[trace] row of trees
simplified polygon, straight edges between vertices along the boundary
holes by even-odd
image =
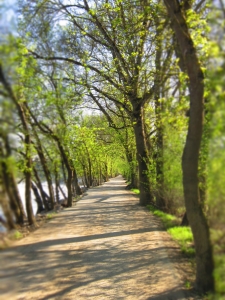
[[[60,202],[59,192],[61,192],[67,200],[66,206],[72,206],[73,196],[81,195],[82,191],[78,183],[78,177],[87,188],[94,185],[98,185],[118,173],[118,165],[123,156],[118,158],[114,146],[111,145],[112,133],[103,131],[105,121],[100,115],[94,116],[82,116],[81,112],[76,112],[76,107],[79,103],[79,99],[73,100],[68,99],[71,92],[67,86],[57,88],[57,85],[52,78],[41,72],[31,57],[27,56],[27,51],[18,39],[13,39],[8,47],[4,46],[1,52],[5,62],[12,57],[11,61],[0,66],[1,97],[1,158],[1,189],[2,195],[1,204],[9,228],[16,228],[12,217],[16,217],[16,223],[22,225],[27,214],[29,225],[36,225],[31,200],[31,191],[32,189],[38,202],[39,211],[53,209],[55,204]],[[23,207],[16,180],[16,176],[25,180],[26,191],[25,193],[26,213]],[[43,184],[46,180],[48,187],[48,194],[44,191]],[[63,190],[61,185],[64,181],[67,187],[67,195]],[[8,50],[15,48],[14,54]],[[5,75],[10,73],[10,77]]]
[[[216,8],[209,8],[204,1],[152,1],[148,0],[126,1],[115,0],[101,1],[64,1],[56,0],[46,1],[36,0],[31,2],[20,0],[18,9],[19,22],[18,31],[21,37],[7,41],[8,47],[0,48],[4,59],[0,69],[2,109],[1,152],[3,158],[1,168],[1,192],[9,196],[11,209],[16,202],[14,213],[18,212],[17,222],[21,222],[24,215],[20,201],[13,198],[17,193],[7,190],[7,186],[16,187],[14,171],[11,167],[12,153],[16,154],[16,161],[26,180],[26,208],[30,224],[35,222],[32,212],[30,197],[31,182],[35,182],[40,191],[45,208],[53,207],[55,200],[52,182],[60,189],[60,179],[65,180],[68,189],[67,200],[68,206],[72,205],[73,190],[78,196],[81,192],[78,182],[78,177],[83,177],[87,187],[98,184],[119,172],[123,173],[130,182],[130,187],[140,188],[140,205],[152,204],[165,211],[177,211],[185,205],[185,216],[191,227],[194,237],[197,263],[196,282],[199,289],[205,291],[214,289],[212,248],[206,215],[207,201],[215,193],[207,188],[207,182],[213,183],[213,176],[207,176],[213,122],[216,109],[211,92],[218,84],[214,77],[220,78],[223,73],[214,67],[206,68],[211,62],[215,62],[220,68],[221,58],[217,59],[221,52],[217,45],[210,41],[209,24],[214,32],[218,26],[212,22],[213,18],[209,19],[211,9],[217,9],[218,19],[223,21],[223,5],[218,3]],[[48,182],[50,203],[42,191],[38,165],[43,166],[41,170]],[[17,132],[21,140],[19,149],[12,149],[9,140],[9,132]],[[82,117],[79,113],[81,107],[88,109],[89,115]],[[38,164],[31,160],[37,156]],[[14,123],[8,122],[9,114]],[[9,215],[10,210],[6,210],[5,215]],[[90,110],[97,112],[90,115]],[[12,106],[8,105],[10,99]]]

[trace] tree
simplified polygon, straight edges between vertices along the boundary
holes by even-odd
[[[204,106],[204,76],[195,46],[189,31],[189,27],[186,19],[184,10],[177,0],[171,1],[164,0],[171,23],[172,29],[174,30],[182,56],[184,60],[189,80],[190,104],[190,109],[188,131],[187,137],[182,159],[183,180],[185,203],[188,218],[194,237],[196,253],[196,283],[198,288],[204,292],[214,290],[213,270],[214,266],[212,252],[212,248],[210,240],[209,229],[206,218],[202,210],[199,197],[198,174],[198,169],[199,153],[202,135]]]
[[[28,123],[26,115],[26,109],[22,102],[19,101],[15,95],[11,86],[7,80],[3,71],[3,67],[0,63],[0,81],[2,84],[7,94],[6,95],[10,98],[17,109],[18,115],[21,121],[24,132],[25,155],[25,168],[24,170],[26,186],[25,188],[26,202],[26,208],[28,219],[29,224],[32,225],[36,225],[36,223],[33,212],[31,204],[31,174],[32,164],[30,152],[31,152],[31,140]]]
[[[133,126],[136,143],[139,172],[140,202],[143,206],[154,200],[149,184],[148,165],[148,156],[144,126],[144,106],[154,95],[154,75],[155,69],[152,65],[152,57],[154,57],[155,49],[153,42],[156,37],[155,28],[158,24],[155,16],[158,12],[158,5],[150,1],[140,1],[136,3],[111,1],[110,3],[89,4],[86,0],[82,4],[66,5],[56,2],[47,3],[42,1],[38,7],[34,5],[31,10],[35,17],[32,24],[40,22],[40,12],[42,12],[45,19],[45,25],[50,23],[46,12],[57,16],[59,10],[68,21],[68,25],[64,29],[62,36],[56,35],[49,50],[49,44],[52,34],[47,26],[45,31],[39,32],[43,39],[35,51],[30,51],[34,57],[47,61],[64,62],[80,70],[75,78],[89,90],[89,94],[101,101],[105,99],[113,104],[127,111]],[[30,25],[31,35],[36,36],[38,29]],[[58,51],[53,56],[53,43],[56,47],[63,42],[64,47],[57,47]],[[24,15],[26,20],[27,7],[25,3]],[[107,81],[107,89],[102,83]],[[79,14],[76,8],[79,7]]]

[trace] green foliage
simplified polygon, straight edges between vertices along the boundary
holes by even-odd
[[[173,215],[167,214],[157,209],[153,206],[151,205],[147,205],[147,208],[156,216],[160,218],[162,222],[166,229],[168,229],[177,225],[178,225],[179,221],[179,219]]]
[[[225,299],[225,271],[224,273],[225,267],[225,257],[224,253],[219,254],[215,255],[215,267],[214,274],[216,289],[217,295],[218,293],[218,298],[216,299]]]
[[[159,193],[162,194],[167,204],[168,211],[172,213],[177,213],[180,209],[184,207],[183,191],[182,180],[182,170],[181,163],[183,151],[184,146],[186,137],[187,129],[187,123],[188,119],[185,115],[188,109],[188,98],[184,96],[180,95],[179,98],[172,97],[165,99],[163,98],[159,101],[162,103],[163,109],[161,113],[161,119],[163,131],[163,159],[163,187],[160,187]],[[186,77],[184,73],[182,73],[184,78],[183,79],[179,78],[181,84],[180,93],[186,89]],[[156,154],[160,151],[156,148]],[[154,140],[154,136],[152,139]]]
[[[136,124],[133,108],[134,104],[129,101],[129,95],[138,98],[138,104],[145,95],[145,121],[150,144],[149,151],[149,175],[153,194],[162,193],[168,207],[180,212],[184,210],[181,162],[189,118],[185,116],[189,107],[189,93],[187,89],[187,74],[180,71],[179,58],[175,58],[175,44],[171,46],[173,39],[169,26],[165,26],[165,7],[156,1],[144,2],[134,2],[117,0],[109,3],[100,2],[96,5],[90,1],[90,7],[88,11],[71,7],[62,13],[62,6],[59,1],[53,1],[47,5],[40,5],[37,0],[29,7],[25,1],[20,1],[20,28],[24,33],[24,38],[9,36],[0,46],[1,62],[18,100],[22,104],[26,102],[40,124],[48,126],[53,133],[43,132],[40,128],[36,129],[45,153],[48,168],[52,174],[56,171],[61,172],[61,159],[58,147],[53,135],[59,139],[72,168],[75,167],[79,177],[92,172],[92,177],[107,176],[121,173],[129,179],[137,172],[136,147],[132,125]],[[212,34],[223,41],[213,40],[209,42],[208,12],[203,9],[190,9],[186,13],[189,28],[203,68],[205,77],[205,97],[208,103],[206,109],[210,114],[210,120],[206,127],[207,131],[203,138],[199,168],[199,174],[203,177],[207,175],[207,214],[211,227],[223,231],[225,212],[225,180],[224,173],[225,157],[224,150],[225,146],[224,61],[224,39],[220,38],[224,25],[223,13],[216,10],[216,16],[211,17],[217,29],[212,25]],[[18,121],[15,107],[4,93],[0,97],[1,133],[19,133],[22,138],[16,154],[6,162],[11,172],[17,164],[21,172],[25,171],[23,139],[25,133]],[[189,256],[193,255],[192,236],[189,228],[177,227],[179,220],[173,216],[149,207],[154,214],[159,217],[172,236],[181,246],[183,252]],[[157,192],[156,163],[155,157],[161,150],[162,156],[158,160],[163,163],[163,186]],[[51,59],[39,60],[27,50],[26,46],[41,55],[64,57],[60,61]],[[85,116],[77,106],[81,104],[89,107],[91,102],[98,113]],[[222,277],[223,262],[220,253],[215,273],[218,283]],[[158,149],[156,135],[157,126],[162,127],[163,149]],[[155,109],[155,93],[151,94],[152,87],[156,88],[160,82],[158,92],[160,109]],[[217,239],[215,243],[216,254],[223,252],[225,242]],[[37,158],[37,152],[34,146],[29,148],[29,155],[34,162]],[[217,289],[222,293],[224,288],[220,282]],[[30,126],[32,141],[35,145],[34,133]],[[77,61],[78,63],[65,62],[65,58]],[[90,93],[95,95],[94,99],[99,101],[97,106]],[[106,112],[105,116],[99,113],[99,109]],[[51,219],[53,215],[48,213],[47,218]],[[138,189],[133,189],[133,193],[138,193]],[[98,23],[104,30],[99,30]],[[25,115],[30,118],[27,110]]]
[[[191,287],[191,282],[187,281],[185,283],[185,287],[188,289],[192,288]]]
[[[50,220],[55,217],[57,213],[55,212],[51,212],[46,215],[47,220]]]
[[[140,194],[140,190],[138,189],[133,188],[132,190],[131,188],[132,193],[133,191],[134,193],[139,195]]]
[[[160,218],[163,224],[169,233],[175,241],[177,241],[181,248],[182,253],[183,253],[189,257],[193,257],[195,253],[195,251],[193,245],[193,236],[190,227],[178,226],[179,222],[180,224],[180,219],[174,216],[163,212],[150,205],[147,205],[148,209],[156,216]]]
[[[23,238],[23,234],[19,231],[17,230],[13,230],[13,231],[10,235],[10,239],[15,240],[17,240]]]
[[[183,226],[181,227],[174,227],[169,229],[168,231],[174,240],[176,240],[179,244],[181,248],[182,253],[190,257],[192,257],[195,255],[195,251],[193,243],[193,236],[190,227],[187,227]]]

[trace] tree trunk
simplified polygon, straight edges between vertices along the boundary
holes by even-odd
[[[187,212],[185,212],[182,218],[182,220],[180,226],[189,226],[189,222],[187,216]]]
[[[88,180],[89,184],[88,184],[90,188],[92,185],[92,165],[89,152],[87,147],[84,141],[85,150],[86,149],[88,164]]]
[[[20,211],[20,215],[22,215],[22,217],[20,217],[20,218],[22,222],[23,223],[22,219],[26,218],[26,214],[24,208],[20,195],[17,184],[15,178],[13,174],[9,174],[10,177],[11,187],[13,193],[18,206]]]
[[[75,169],[74,167],[73,172],[74,183],[75,187],[76,195],[82,195],[82,191],[79,184],[78,183],[78,179],[77,174]]]
[[[4,188],[8,196],[11,210],[12,210],[16,218],[16,223],[22,225],[24,220],[23,219],[23,215],[22,215],[16,200],[12,189],[7,166],[3,158],[1,165],[2,178],[2,182],[4,186]]]
[[[13,195],[18,206],[20,211],[20,220],[23,225],[23,221],[25,217],[26,219],[26,214],[24,209],[20,195],[16,181],[13,173],[8,170],[8,174],[10,183],[10,186],[12,190]],[[9,141],[8,135],[6,135],[4,140],[5,142],[5,146],[7,154],[7,157],[11,156],[11,149]]]
[[[43,189],[41,181],[38,175],[38,173],[35,167],[33,167],[33,169],[34,175],[36,179],[36,183],[38,188],[40,191],[43,203],[46,210],[48,211],[50,210],[49,205],[48,198],[50,197],[46,197],[46,194],[44,190]]]
[[[156,165],[156,190],[157,188],[156,197],[156,205],[162,210],[166,210],[166,202],[164,198],[164,172],[163,153],[164,155],[163,146],[164,148],[163,139],[163,126],[162,121],[163,105],[160,99],[164,87],[163,78],[163,73],[161,60],[162,60],[162,38],[157,38],[156,43],[157,49],[155,58],[156,72],[154,83],[155,83],[154,96],[155,109],[155,113],[156,121],[155,120],[156,134],[155,136],[156,140],[156,157],[155,161]],[[160,35],[161,29],[157,29],[157,37],[161,36]]]
[[[205,111],[205,122],[203,130],[203,134],[201,144],[200,151],[198,176],[199,180],[199,187],[200,199],[203,210],[205,209],[206,194],[207,186],[207,161],[209,153],[209,149],[210,121],[210,113],[207,111]]]
[[[74,166],[71,166],[69,159],[67,156],[65,151],[59,139],[56,135],[52,134],[52,136],[55,140],[56,141],[64,164],[67,170],[68,177],[67,180],[68,198],[67,197],[68,205],[70,208],[72,205],[72,182],[74,177],[74,181],[76,193],[77,195],[81,195],[82,193],[82,192],[78,184],[77,176],[75,168],[72,167]]]
[[[84,177],[85,185],[87,188],[90,188],[89,182],[87,178],[87,176],[86,169],[84,164],[82,164],[83,169],[83,173]]]
[[[130,189],[134,188],[138,188],[138,182],[136,166],[136,161],[133,157],[133,153],[129,150],[127,146],[125,145],[124,147],[127,161],[129,166],[129,178],[125,178],[129,181],[131,181],[127,188]]]
[[[40,195],[36,186],[33,182],[32,180],[31,185],[32,189],[35,196],[35,201],[36,201],[38,206],[38,210],[37,213],[39,213],[43,211],[44,210],[42,200]]]
[[[3,159],[2,164],[2,171],[3,179],[5,183],[5,188],[9,198],[10,202],[11,209],[13,209],[17,220],[17,223],[21,225],[24,223],[24,218],[26,218],[26,216],[22,202],[18,189],[16,181],[14,176],[12,172],[8,167],[6,162]],[[3,158],[4,155],[6,159],[10,157],[11,155],[11,149],[7,135],[1,137],[3,138],[5,145],[5,156],[1,147],[0,152],[0,153]]]
[[[156,183],[157,187],[156,200],[156,204],[160,209],[165,210],[166,206],[166,202],[165,201],[163,192],[164,188],[164,175],[163,166],[164,168],[163,159],[163,146],[164,148],[163,139],[163,131],[161,117],[161,112],[162,114],[161,108],[161,104],[159,100],[159,95],[156,95],[155,99],[155,103],[156,123],[156,147],[157,151],[156,156]]]
[[[16,228],[16,226],[13,220],[13,215],[11,210],[10,209],[4,185],[1,179],[0,186],[0,204],[2,208],[4,215],[6,219],[6,225],[7,229],[11,230]]]
[[[59,199],[60,201],[59,196],[59,175],[56,164],[54,169],[55,179],[55,191],[56,199],[57,203],[59,203]]]
[[[25,140],[26,152],[25,150],[26,156],[26,164],[24,173],[25,177],[25,200],[27,215],[29,225],[36,225],[36,222],[33,211],[31,199],[31,180],[32,176],[31,175],[32,166],[31,153],[30,155],[31,148],[31,144],[30,135],[27,133],[25,136]]]
[[[148,167],[147,163],[148,161],[148,157],[146,147],[146,142],[144,128],[143,112],[143,108],[139,109],[141,110],[136,110],[135,114],[136,118],[135,117],[134,131],[136,143],[137,153],[137,157],[139,169],[139,178],[140,200],[140,204],[144,206],[152,202],[153,202],[153,198],[152,194],[150,190],[150,185],[148,173]]]
[[[39,137],[34,126],[32,126],[32,127],[37,145],[35,147],[37,151],[42,167],[45,175],[48,187],[50,199],[51,207],[51,209],[53,209],[55,201],[53,186],[52,181],[51,173],[48,167],[47,161],[45,157],[44,151]]]
[[[92,167],[91,160],[88,154],[88,164],[89,168],[88,166],[89,172],[89,184],[91,188],[92,185]]]
[[[18,115],[22,123],[22,125],[25,137],[24,141],[25,143],[25,172],[24,170],[25,178],[25,191],[26,207],[27,211],[28,221],[30,225],[36,225],[36,221],[34,217],[31,202],[31,171],[32,167],[31,154],[30,152],[31,148],[31,143],[26,113],[28,113],[24,102],[19,102],[17,98],[15,96],[10,84],[7,81],[4,75],[3,70],[1,64],[0,65],[0,80],[2,83],[6,91],[8,92],[9,96],[13,102],[16,106],[18,113]]]
[[[65,165],[63,161],[63,158],[61,161],[62,169],[63,177],[65,184],[67,180],[66,179],[66,174]]]
[[[164,0],[170,18],[172,22],[172,28],[176,35],[182,55],[186,64],[187,72],[189,79],[190,103],[190,112],[188,130],[186,141],[182,158],[183,182],[185,203],[188,219],[193,233],[196,253],[196,285],[199,290],[205,292],[214,290],[214,284],[213,271],[214,267],[211,242],[210,239],[209,229],[205,215],[204,216],[200,202],[198,180],[198,170],[199,152],[202,135],[204,104],[204,78],[197,55],[192,38],[191,38],[186,20],[182,10],[182,8],[177,0]]]
[[[71,167],[67,168],[67,176],[68,174],[67,181],[67,203],[68,207],[72,207],[72,187],[73,173],[71,168],[69,168]]]

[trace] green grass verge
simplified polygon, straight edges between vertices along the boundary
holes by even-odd
[[[177,241],[181,248],[182,253],[190,257],[194,257],[195,253],[195,251],[193,241],[193,236],[190,227],[183,226],[181,227],[177,227],[177,226],[166,230],[169,232],[173,239]]]
[[[150,205],[146,207],[156,216],[160,218],[167,231],[175,241],[177,241],[180,246],[182,253],[186,255],[189,258],[195,258],[195,251],[194,247],[193,236],[190,227],[182,226],[176,226],[181,222],[178,218],[169,214],[163,212]],[[202,298],[205,300],[225,300],[225,258],[223,244],[222,242],[219,246],[217,242],[217,246],[214,247],[214,255],[215,267],[214,271],[215,285],[215,289],[216,291],[214,295],[209,295]],[[211,233],[212,241],[215,242],[214,240],[220,240],[218,231],[212,231]],[[187,283],[188,286],[185,285],[188,289],[191,283]]]
[[[177,241],[180,246],[181,250],[183,254],[190,258],[195,258],[195,251],[194,247],[193,236],[190,227],[182,226],[178,226],[180,223],[180,219],[175,216],[165,213],[157,209],[153,205],[148,205],[147,208],[156,216],[160,218],[163,224],[167,231],[171,236],[173,240]],[[214,245],[214,255],[215,267],[214,271],[215,285],[215,289],[216,291],[214,295],[209,295],[203,298],[205,300],[225,300],[225,263],[224,246],[224,242],[221,241],[223,236],[223,232],[212,230],[211,233],[212,241]],[[137,194],[140,194],[140,191],[137,189],[131,189],[131,191]],[[188,282],[185,284],[186,288],[190,288],[190,283]]]
[[[165,213],[157,209],[151,205],[148,205],[147,208],[156,216],[160,218],[163,224],[167,231],[172,237],[175,241],[177,241],[180,246],[182,253],[189,257],[194,257],[195,254],[195,250],[193,244],[193,236],[190,227],[182,226],[178,226],[180,223],[180,219],[175,216]]]
[[[225,257],[224,253],[220,253],[222,254],[217,254],[214,256],[215,266],[214,273],[215,283],[215,287],[217,295],[213,297],[215,298],[212,299],[225,300]]]
[[[49,221],[51,219],[58,213],[55,212],[51,212],[47,214],[46,217]]]
[[[140,190],[138,189],[132,189],[130,190],[136,194],[140,194]]]
[[[15,240],[17,240],[23,238],[23,234],[19,231],[17,230],[13,230],[11,234],[10,235],[10,239]]]

